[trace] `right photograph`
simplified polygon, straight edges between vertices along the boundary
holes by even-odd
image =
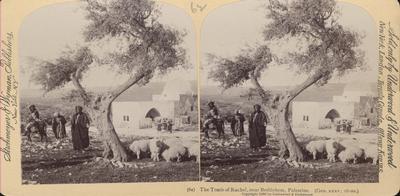
[[[378,154],[378,131],[379,121],[378,114],[382,113],[378,92],[378,80],[377,25],[365,10],[353,4],[330,0],[245,0],[223,6],[210,13],[205,20],[202,27],[200,82],[201,138],[201,180],[211,182],[290,182],[377,183],[379,179],[380,160]]]

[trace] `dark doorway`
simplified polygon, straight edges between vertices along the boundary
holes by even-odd
[[[333,121],[334,123],[334,119],[341,117],[340,116],[337,110],[333,109],[331,110],[327,113],[325,117],[326,119],[330,119],[332,123]]]
[[[157,109],[153,108],[151,109],[147,112],[147,113],[145,117],[147,118],[151,118],[154,122],[154,118],[159,117],[161,116],[159,111]]]

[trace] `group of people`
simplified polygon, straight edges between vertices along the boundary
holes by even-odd
[[[253,106],[254,110],[251,114],[248,120],[249,128],[248,130],[249,134],[250,146],[254,151],[258,151],[262,148],[266,146],[267,139],[266,134],[266,128],[268,121],[267,115],[261,110],[261,105],[257,104]],[[215,104],[212,101],[208,103],[209,109],[205,116],[205,120],[203,124],[203,129],[208,136],[207,130],[210,128],[211,123],[215,125],[221,122],[221,117]],[[244,135],[244,126],[245,118],[243,114],[242,114],[240,110],[236,110],[233,117],[230,121],[231,128],[234,136],[240,136]]]
[[[73,146],[73,150],[81,150],[89,148],[89,132],[90,120],[87,114],[83,112],[83,108],[80,106],[75,106],[75,112],[71,118],[71,134]],[[66,130],[66,126],[65,128],[67,122],[64,116],[57,112],[55,112],[51,120],[51,124],[52,130],[56,139],[61,139],[67,137]],[[39,113],[35,105],[30,105],[29,108],[30,114],[28,118],[28,123],[25,130],[25,135],[30,134],[33,128],[39,126],[39,124],[44,122],[40,117]],[[47,130],[43,130],[45,134]]]
[[[160,131],[164,130],[167,131],[172,132],[173,123],[172,119],[165,118],[159,119],[157,119],[156,122],[157,130]]]
[[[351,129],[353,125],[352,126],[352,121],[344,119],[340,120],[339,119],[336,123],[336,132],[344,132],[350,134],[351,134]]]

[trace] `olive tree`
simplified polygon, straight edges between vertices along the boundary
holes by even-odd
[[[185,52],[181,46],[183,33],[158,22],[159,12],[157,5],[152,0],[117,0],[107,1],[85,0],[86,19],[90,22],[84,32],[85,42],[82,47],[65,50],[59,57],[52,61],[40,60],[35,60],[34,66],[37,66],[32,78],[34,82],[41,85],[46,92],[61,88],[68,84],[72,84],[74,88],[73,93],[80,97],[94,124],[99,131],[104,144],[104,157],[122,161],[126,161],[128,157],[126,150],[122,145],[116,133],[112,120],[111,105],[113,101],[133,85],[143,85],[147,83],[157,74],[165,74],[171,69],[185,65]],[[100,66],[108,66],[122,74],[129,75],[128,79],[121,84],[108,91],[94,94],[82,85],[84,74],[92,69],[93,65]],[[105,55],[95,55],[92,45],[96,45],[98,49],[106,51],[110,48],[106,44],[95,44],[109,40],[118,40],[127,46],[109,52]],[[110,80],[111,85],[114,80]]]
[[[265,43],[252,49],[244,50],[238,55],[232,58],[218,57],[210,53],[210,62],[213,66],[208,77],[218,82],[225,89],[240,85],[249,80],[253,86],[249,92],[259,95],[266,109],[267,114],[277,132],[277,136],[280,142],[280,157],[286,156],[288,152],[290,159],[301,161],[305,159],[304,153],[300,147],[293,133],[289,117],[289,104],[300,94],[312,85],[324,85],[334,76],[340,77],[349,72],[362,68],[364,53],[358,49],[362,36],[358,33],[345,28],[338,22],[338,9],[334,0],[293,0],[287,1],[269,0],[266,10],[266,16],[269,21],[265,26],[263,33]],[[263,77],[263,73],[268,71],[271,67],[288,65],[295,73],[308,75],[307,79],[289,90],[273,91],[264,87],[259,81]],[[283,48],[289,40],[297,40],[303,47],[284,55],[273,54],[271,44],[276,43]]]

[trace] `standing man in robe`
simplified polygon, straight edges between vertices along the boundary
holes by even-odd
[[[89,137],[88,132],[90,125],[90,121],[88,116],[82,111],[82,107],[80,106],[76,106],[75,109],[76,113],[72,116],[71,123],[71,131],[73,146],[74,150],[80,150],[88,148],[89,144]]]
[[[66,137],[66,131],[65,126],[66,122],[65,117],[58,112],[56,112],[53,117],[52,122],[52,129],[56,138],[56,139],[60,139]]]
[[[244,123],[245,119],[244,115],[239,111],[241,110],[237,110],[235,111],[235,115],[234,117],[236,122],[234,127],[235,129],[235,133],[238,135],[236,136],[240,136],[244,135]]]
[[[236,118],[235,113],[234,115],[229,117],[228,120],[230,123],[230,125],[233,135],[236,136],[238,135],[236,131],[237,131],[236,126],[237,121]]]
[[[249,133],[250,147],[255,151],[257,151],[262,147],[266,145],[266,132],[267,118],[264,112],[261,111],[261,107],[259,104],[255,104],[254,107],[254,111],[251,115],[250,119],[249,120]]]

